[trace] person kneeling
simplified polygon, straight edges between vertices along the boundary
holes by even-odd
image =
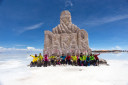
[[[58,55],[56,59],[56,64],[60,65],[61,59],[59,55]]]
[[[90,64],[95,65],[95,59],[93,55],[91,53],[90,58]]]
[[[81,52],[79,59],[80,57],[80,66],[83,66],[84,65],[84,61],[83,54]]]
[[[100,65],[99,64],[99,60],[98,55],[100,55],[100,52],[99,54],[95,54],[94,56],[95,58],[96,66]]]
[[[89,54],[86,58],[86,65],[89,66],[90,66],[90,59]]]
[[[33,61],[31,61],[30,66],[30,67],[34,67],[38,64],[37,63],[38,58],[36,53],[35,56],[31,55],[29,56],[33,57]]]
[[[71,56],[68,54],[66,58],[66,64],[71,65],[72,64],[71,61]]]
[[[77,56],[75,56],[74,52],[72,57],[71,55],[71,57],[73,61],[73,65],[77,66]]]
[[[61,60],[61,64],[63,64],[64,66],[65,62],[66,56],[65,57],[63,53],[61,57],[60,56]]]
[[[47,67],[48,63],[48,56],[46,55],[44,55],[44,61],[43,59],[44,63],[44,67]]]
[[[49,58],[51,62],[50,61],[51,65],[54,65],[55,67],[56,63],[56,55],[55,57],[53,53],[51,57],[49,57]]]
[[[37,66],[37,67],[41,67],[43,64],[43,55],[42,57],[41,52],[38,57]]]

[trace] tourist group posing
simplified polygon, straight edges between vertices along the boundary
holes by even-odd
[[[63,53],[62,56],[55,56],[53,53],[52,56],[48,57],[48,55],[44,55],[44,58],[41,54],[41,52],[38,57],[36,53],[35,56],[31,55],[29,56],[33,57],[33,61],[32,62],[31,60],[30,67],[35,67],[35,66],[39,67],[43,66],[46,67],[52,65],[54,66],[59,65],[67,65],[82,66],[88,66],[92,65],[97,66],[99,65],[99,60],[98,55],[100,54],[92,54],[88,55],[81,53],[79,54],[81,55],[76,55],[73,53],[71,57],[68,53],[66,57]]]

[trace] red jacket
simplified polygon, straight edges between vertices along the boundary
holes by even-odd
[[[67,56],[66,59],[69,60],[71,59],[71,56]]]
[[[101,54],[95,54],[94,56],[97,61],[99,59],[98,56],[99,55]]]

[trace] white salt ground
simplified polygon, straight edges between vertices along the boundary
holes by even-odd
[[[71,66],[62,66],[38,67],[32,67],[34,68],[27,67],[27,64],[19,60],[11,60],[9,61],[0,61],[0,85],[128,85],[128,61],[120,60],[109,60],[108,63],[111,66],[100,65],[102,66],[91,66],[87,67]]]

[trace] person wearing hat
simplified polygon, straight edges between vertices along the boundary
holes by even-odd
[[[33,59],[31,63],[30,62],[30,67],[33,67],[37,65],[37,63],[38,57],[36,53],[35,56],[31,55],[29,56],[33,57]]]

